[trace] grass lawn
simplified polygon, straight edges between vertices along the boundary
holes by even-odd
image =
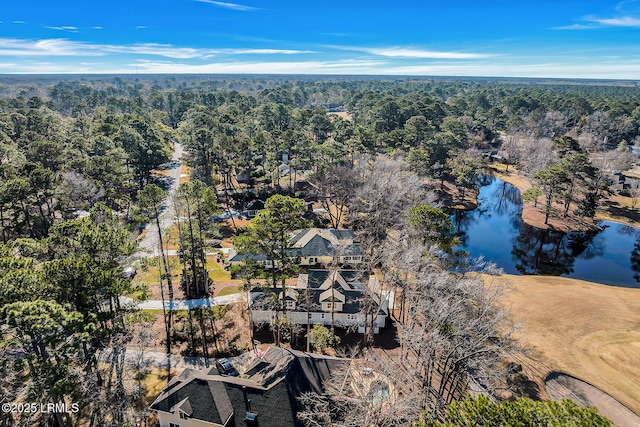
[[[228,286],[226,287],[221,289],[217,296],[222,296],[240,293],[240,291],[238,287],[236,286]]]
[[[159,394],[162,389],[166,384],[168,380],[167,369],[153,368],[147,372],[142,382],[144,388],[143,403],[148,407]],[[172,370],[172,376],[176,376],[180,372]]]
[[[579,378],[603,390],[635,412],[640,414],[640,289],[626,288],[602,285],[573,279],[547,276],[520,276],[504,275],[512,284],[512,288],[505,296],[506,303],[511,306],[513,318],[525,324],[518,336],[524,344],[533,350],[531,363],[524,368],[541,382],[551,371],[561,371]]]
[[[179,242],[178,227],[176,223],[172,223],[169,227],[165,232],[163,236],[165,247],[169,250],[177,250],[179,247]]]
[[[138,289],[129,296],[132,298],[141,297],[144,292],[144,288],[148,289],[148,299],[160,299],[159,288],[159,272],[157,266],[149,265],[146,269],[140,268],[132,281],[132,285]],[[221,283],[225,286],[233,285],[237,286],[241,284],[241,280],[232,280],[229,272],[225,270],[222,265],[216,262],[217,255],[209,255],[207,258],[207,269],[212,280],[216,285]],[[178,290],[183,268],[178,256],[167,256],[172,274],[172,281],[174,285],[174,291],[178,299],[182,298],[182,292]]]
[[[225,282],[232,281],[231,276],[229,272],[223,269],[221,265],[215,261],[217,256],[207,256],[207,269],[209,272],[209,277],[215,282]]]

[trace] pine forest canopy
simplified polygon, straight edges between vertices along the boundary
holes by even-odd
[[[44,396],[54,402],[85,396],[91,400],[95,426],[109,420],[124,424],[125,391],[121,389],[123,370],[116,360],[107,380],[96,356],[108,347],[121,356],[132,333],[129,309],[120,306],[120,297],[132,291],[130,280],[121,276],[121,258],[135,251],[131,237],[141,223],[156,222],[159,242],[170,238],[159,229],[167,178],[161,175],[178,143],[184,148],[183,161],[190,170],[190,183],[182,183],[174,194],[183,286],[188,297],[208,296],[212,288],[206,272],[207,250],[221,235],[211,219],[226,205],[225,214],[233,218],[230,206],[249,202],[247,194],[259,194],[267,208],[238,239],[238,247],[249,252],[267,243],[282,268],[260,272],[274,291],[297,269],[274,252],[285,250],[287,232],[309,225],[300,219],[307,207],[293,196],[298,171],[303,172],[331,216],[323,226],[339,226],[349,220],[362,243],[370,271],[388,262],[391,283],[422,277],[406,290],[407,305],[422,300],[444,301],[440,313],[414,303],[406,333],[424,333],[423,322],[431,322],[442,344],[452,337],[440,317],[460,309],[450,289],[454,274],[429,275],[440,258],[457,266],[464,255],[453,249],[459,243],[445,214],[434,206],[433,191],[448,178],[464,202],[465,192],[479,182],[480,150],[501,150],[535,183],[529,197],[546,197],[550,215],[552,203],[562,203],[566,213],[576,203],[582,215],[590,216],[603,192],[603,172],[628,161],[629,148],[640,143],[640,88],[636,82],[500,79],[384,77],[210,76],[153,75],[141,76],[0,76],[0,326],[8,344],[0,348],[0,389],[5,396]],[[420,369],[427,374],[441,367],[447,376],[446,402],[457,399],[467,383],[460,366],[480,372],[471,356],[480,351],[488,356],[482,368],[492,368],[498,345],[479,338],[450,348],[431,348]],[[207,328],[216,340],[214,314],[194,311],[198,328],[190,327],[187,354],[194,354],[200,345],[207,356]],[[464,279],[457,282],[456,291],[473,305],[484,300],[475,281]],[[167,280],[169,296],[173,299],[172,265],[163,255],[159,261],[160,281]],[[486,325],[485,318],[466,318],[456,311],[461,321],[454,327],[472,334],[462,326]],[[498,325],[504,313],[486,308]],[[3,356],[10,354],[30,354],[26,360]],[[171,330],[166,329],[168,352],[171,347]],[[58,425],[69,425],[68,420],[57,419]],[[408,256],[417,260],[410,270]],[[460,364],[451,363],[453,355],[460,358]],[[417,347],[404,352],[427,351]],[[283,212],[297,213],[289,219]]]

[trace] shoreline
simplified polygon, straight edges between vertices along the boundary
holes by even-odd
[[[441,184],[439,180],[433,182],[434,187],[433,191],[436,193],[438,200],[444,208],[465,211],[472,211],[478,207],[478,202],[479,188],[467,188],[464,193],[464,198],[461,199],[461,194],[454,182],[447,179],[442,182]]]
[[[634,221],[634,219],[619,215],[612,215],[607,212],[603,212],[601,207],[598,209],[594,218],[586,218],[580,217],[571,213],[565,217],[550,216],[548,220],[548,225],[544,223],[545,213],[537,207],[535,207],[533,202],[523,201],[521,216],[524,223],[537,228],[544,229],[566,233],[570,232],[593,231],[597,231],[603,229],[595,222],[601,220],[613,221],[624,225],[633,226],[638,226],[638,222]],[[522,193],[531,188],[531,184],[527,177],[520,175],[513,167],[510,171],[501,170],[494,165],[488,165],[489,169],[495,177],[516,187]],[[612,201],[606,200],[601,204],[606,205]]]

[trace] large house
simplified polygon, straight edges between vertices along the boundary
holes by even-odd
[[[303,425],[296,417],[296,413],[303,408],[297,399],[305,392],[323,393],[323,383],[339,367],[349,363],[349,360],[316,355],[271,346],[266,352],[256,353],[250,352],[226,362],[226,367],[220,366],[205,370],[187,369],[167,383],[159,395],[151,405],[150,409],[157,412],[160,427],[295,427]],[[234,375],[228,375],[230,364]]]
[[[374,333],[378,333],[380,328],[384,328],[389,309],[390,292],[382,292],[375,276],[370,277],[367,272],[351,270],[309,270],[307,274],[300,274],[296,285],[286,288],[285,293],[281,290],[278,295],[279,300],[284,302],[287,320],[294,324],[319,324],[356,329],[361,333],[372,327]],[[251,291],[250,302],[252,320],[254,324],[262,324],[271,322],[276,314],[273,310],[271,295],[262,288],[255,288]],[[365,285],[369,291],[365,296]]]
[[[292,257],[299,257],[301,266],[328,265],[335,261],[341,265],[355,267],[363,263],[363,250],[361,244],[357,242],[353,231],[349,230],[310,228],[296,231],[291,237],[288,255]],[[267,267],[272,266],[272,260],[261,254],[239,254],[231,252],[229,258],[229,264],[234,265],[240,264],[245,259],[252,259],[259,262],[264,262]]]

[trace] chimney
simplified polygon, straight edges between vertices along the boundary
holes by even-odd
[[[242,387],[246,411],[244,422],[247,427],[259,427],[257,418],[258,414],[251,411],[250,400],[246,390],[246,386]]]

